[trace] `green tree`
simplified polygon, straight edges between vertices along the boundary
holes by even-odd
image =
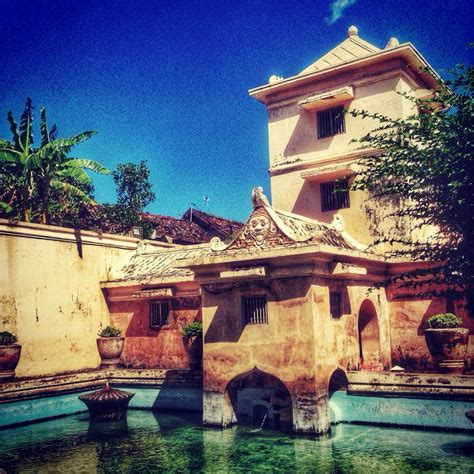
[[[139,164],[129,163],[119,164],[116,170],[112,174],[116,186],[117,200],[117,205],[104,205],[102,212],[102,219],[108,229],[117,232],[127,232],[132,226],[139,226],[145,229],[145,233],[149,233],[151,229],[149,225],[142,220],[142,212],[147,205],[154,201],[156,197],[152,189],[152,185],[150,182],[150,172],[145,161],[141,160]]]
[[[4,191],[0,197],[9,207],[11,213],[16,214],[25,221],[39,220],[43,223],[50,223],[51,219],[50,209],[52,200],[61,198],[63,202],[69,198],[78,199],[82,202],[96,205],[89,192],[92,181],[85,169],[104,174],[110,173],[106,168],[93,160],[67,157],[73,147],[91,138],[97,132],[93,131],[82,132],[69,138],[57,138],[57,129],[55,124],[49,129],[45,107],[40,109],[40,121],[41,143],[39,147],[34,148],[32,101],[28,98],[18,127],[11,111],[7,115],[13,137],[12,141],[0,140],[0,159],[1,179]],[[3,210],[9,210],[3,206]]]
[[[438,87],[431,98],[421,100],[405,95],[413,104],[415,113],[406,119],[396,119],[380,114],[354,110],[353,115],[378,120],[379,126],[359,140],[363,147],[374,147],[378,152],[359,160],[359,169],[351,189],[368,191],[371,198],[398,195],[402,200],[402,206],[387,217],[408,219],[414,229],[425,229],[430,226],[437,230],[428,241],[408,235],[396,237],[382,234],[377,243],[395,244],[388,255],[418,261],[432,262],[429,268],[421,268],[395,276],[389,281],[396,282],[403,288],[414,288],[419,294],[444,296],[455,299],[469,297],[470,312],[473,308],[474,282],[474,167],[473,148],[474,144],[473,123],[474,104],[473,100],[474,80],[474,68],[460,65],[452,73],[452,79],[445,82],[438,81]]]

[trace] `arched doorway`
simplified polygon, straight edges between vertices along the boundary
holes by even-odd
[[[359,342],[361,365],[361,370],[379,371],[383,370],[383,367],[381,359],[381,352],[379,328],[376,310],[373,304],[370,300],[365,300],[362,304],[359,311],[358,326]]]
[[[329,398],[331,398],[335,392],[340,391],[346,391],[348,384],[348,380],[345,372],[341,369],[336,369],[333,373],[329,381],[328,390],[329,394]]]
[[[338,368],[333,373],[329,381],[328,387],[329,401],[329,414],[331,423],[338,423],[344,419],[341,407],[344,406],[344,398],[345,400],[348,384],[348,379],[345,372],[342,369]]]
[[[258,426],[269,426],[285,429],[292,429],[292,407],[291,396],[285,385],[277,378],[256,368],[251,371],[240,375],[231,380],[227,387],[227,392],[235,414],[238,423],[245,424],[252,424]]]

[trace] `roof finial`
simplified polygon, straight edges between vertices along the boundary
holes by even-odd
[[[354,36],[358,36],[358,30],[356,26],[352,25],[348,28],[348,36],[350,37]]]
[[[391,37],[388,42],[386,46],[385,45],[385,49],[390,49],[399,46],[400,43],[396,37]]]
[[[261,186],[253,188],[252,193],[252,204],[254,209],[258,208],[259,207],[270,207],[270,204],[267,198],[263,192],[263,190]]]

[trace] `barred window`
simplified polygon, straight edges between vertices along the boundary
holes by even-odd
[[[150,307],[150,328],[158,328],[168,323],[168,319],[170,308],[170,303],[167,301],[163,302],[151,302]]]
[[[348,179],[345,179],[325,183],[321,183],[320,187],[321,191],[321,208],[323,212],[341,209],[350,207],[348,186],[349,188]]]
[[[344,107],[340,106],[317,112],[317,119],[318,137],[319,139],[333,136],[338,134],[345,133],[345,128]]]
[[[334,291],[330,291],[330,313],[332,318],[340,318],[342,315],[342,296],[341,292]]]
[[[267,303],[266,296],[251,296],[247,297],[242,297],[241,303],[242,309],[242,317],[244,325],[249,324],[268,324]]]

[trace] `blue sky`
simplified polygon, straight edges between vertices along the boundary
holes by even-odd
[[[472,62],[472,52],[465,47],[472,41],[472,1],[456,0],[434,1],[304,0],[259,1],[137,0],[0,0],[0,48],[2,68],[0,75],[0,137],[10,138],[5,114],[11,109],[19,119],[26,96],[32,96],[37,112],[41,105],[46,106],[50,122],[57,123],[61,137],[87,130],[98,130],[98,135],[76,149],[74,155],[95,159],[112,169],[120,162],[148,160],[157,200],[147,208],[151,212],[179,216],[193,203],[200,209],[244,221],[250,212],[250,191],[259,184],[270,195],[265,107],[248,96],[248,89],[264,84],[272,73],[286,77],[297,73],[344,39],[349,25],[356,24],[362,38],[382,48],[390,36],[396,36],[400,42],[411,41],[441,76],[458,62]],[[94,177],[97,201],[110,203],[116,199],[112,177]],[[203,204],[206,194],[210,198],[208,208]]]

